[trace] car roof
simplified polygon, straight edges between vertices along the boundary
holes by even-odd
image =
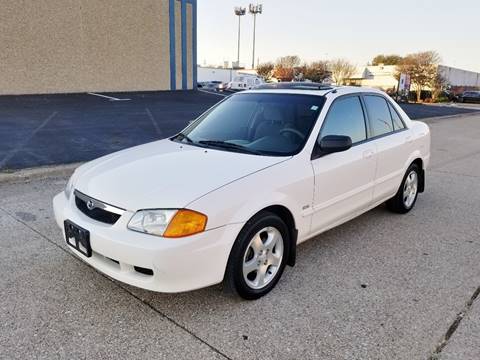
[[[322,96],[330,93],[340,95],[352,93],[376,93],[386,95],[383,91],[373,88],[350,86],[340,86],[303,82],[294,82],[290,83],[286,83],[266,84],[251,90],[245,91],[243,93],[271,93],[294,94],[298,94]]]

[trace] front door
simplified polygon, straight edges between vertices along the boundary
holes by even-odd
[[[319,139],[327,135],[346,135],[352,139],[352,147],[345,151],[326,155],[312,160],[312,166],[314,171],[315,183],[314,203],[311,229],[311,233],[318,233],[334,226],[348,219],[369,206],[372,202],[376,164],[376,148],[374,143],[367,141],[367,132],[365,115],[362,103],[358,96],[344,96],[335,100],[330,108],[320,132]]]

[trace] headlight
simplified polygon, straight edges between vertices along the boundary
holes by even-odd
[[[67,198],[68,199],[69,199],[73,191],[74,187],[74,178],[75,172],[70,178],[68,181],[65,189],[64,192]]]
[[[192,235],[204,231],[207,223],[207,216],[198,212],[186,209],[175,210],[165,209],[155,209],[153,210],[141,210],[136,212],[128,224],[128,228],[132,230],[154,235],[172,238],[182,237]]]

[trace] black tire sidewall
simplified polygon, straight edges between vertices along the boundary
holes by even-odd
[[[247,222],[237,238],[231,252],[227,269],[227,274],[230,284],[239,295],[246,299],[256,299],[266,294],[273,289],[281,277],[287,261],[290,250],[290,233],[287,226],[280,217],[272,213],[265,212],[259,214]],[[284,250],[280,267],[272,281],[262,289],[253,289],[248,286],[243,276],[243,260],[245,252],[251,240],[256,233],[266,227],[275,227],[282,235]]]
[[[418,189],[420,181],[420,172],[419,168],[416,164],[412,164],[408,169],[405,175],[400,188],[399,191],[399,200],[401,204],[405,211],[406,212],[410,211],[415,205],[419,194]],[[406,180],[408,176],[412,171],[415,171],[417,176],[417,189],[413,203],[408,208],[405,204],[403,198],[403,193]]]

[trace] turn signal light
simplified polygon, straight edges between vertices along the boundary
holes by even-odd
[[[163,237],[172,238],[176,238],[188,236],[202,232],[205,230],[207,222],[207,216],[201,213],[192,210],[184,209],[179,209],[172,219],[163,234]]]

